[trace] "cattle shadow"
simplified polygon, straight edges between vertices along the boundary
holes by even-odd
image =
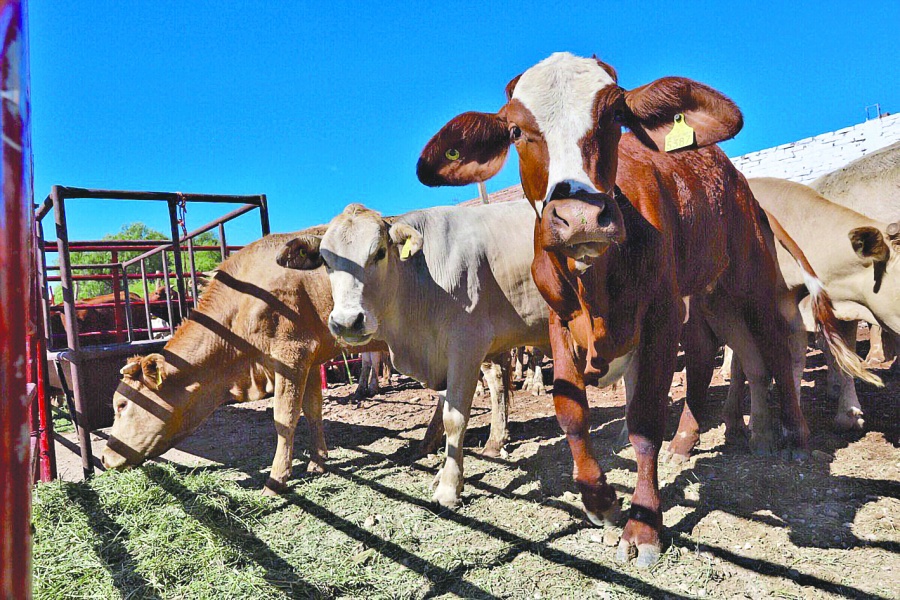
[[[156,599],[161,598],[150,584],[137,570],[137,562],[121,539],[122,526],[115,522],[109,514],[102,509],[102,504],[97,493],[90,486],[66,483],[65,492],[70,502],[79,508],[88,517],[87,521],[94,534],[92,542],[94,552],[109,573],[114,587],[125,597],[130,597],[136,594],[143,598]]]

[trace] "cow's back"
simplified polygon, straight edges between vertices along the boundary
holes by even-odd
[[[871,218],[889,223],[900,220],[900,141],[887,147],[862,157],[844,166],[813,181],[810,186],[830,201]]]

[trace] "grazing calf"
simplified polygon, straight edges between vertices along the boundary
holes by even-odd
[[[527,201],[469,207],[442,207],[413,212],[388,220],[358,204],[351,204],[330,223],[323,237],[301,236],[287,244],[278,263],[303,269],[326,265],[335,304],[327,323],[334,336],[351,345],[364,344],[376,339],[388,343],[394,368],[422,382],[426,387],[444,391],[443,425],[447,435],[445,464],[438,474],[434,500],[445,506],[458,506],[463,486],[463,440],[479,370],[484,359],[523,344],[547,346],[547,308],[531,278],[529,269],[533,251],[533,238],[528,229],[533,214]]]
[[[782,403],[782,424],[788,445],[802,451],[807,447],[808,430],[794,389],[788,324],[775,306],[778,273],[761,233],[759,210],[744,179],[718,148],[707,146],[736,135],[743,123],[738,107],[717,91],[691,80],[669,77],[627,92],[616,84],[616,71],[601,61],[559,52],[508,83],[506,104],[497,114],[466,113],[452,120],[427,143],[417,166],[418,178],[427,185],[460,185],[489,179],[503,166],[510,143],[518,150],[522,185],[535,210],[533,277],[550,308],[550,337],[554,360],[554,399],[557,416],[569,442],[575,464],[574,474],[588,517],[597,524],[616,517],[619,504],[592,452],[585,384],[613,375],[612,362],[633,356],[625,376],[631,401],[626,417],[637,459],[638,481],[617,555],[627,561],[636,546],[639,566],[648,566],[657,560],[662,522],[657,475],[657,459],[662,441],[668,394],[686,311],[708,310],[717,327],[762,379],[774,375]],[[701,331],[685,343],[709,345],[710,331]],[[668,139],[669,149],[690,148],[681,152],[661,153]],[[633,132],[622,136],[621,126],[627,125]]]

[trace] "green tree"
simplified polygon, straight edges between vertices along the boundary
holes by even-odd
[[[168,239],[166,235],[140,222],[123,225],[118,233],[105,235],[102,240],[120,240],[124,241],[143,240],[155,240],[164,241]],[[78,299],[85,299],[111,293],[113,288],[111,280],[77,282]],[[112,253],[108,251],[90,251],[88,252],[72,252],[70,255],[71,265],[89,265],[112,263]],[[212,271],[221,261],[220,251],[196,251],[195,256],[195,266],[198,271]],[[194,238],[194,246],[218,246],[218,236],[212,232],[206,232]],[[149,273],[162,271],[162,254],[156,254],[146,260],[145,269]],[[123,262],[135,257],[145,251],[124,251],[118,253],[118,261]],[[140,279],[129,281],[129,290],[142,296],[144,291]],[[74,270],[73,274],[110,274],[113,270],[107,269]],[[187,252],[182,252],[183,271],[189,273],[190,262]],[[169,271],[174,272],[174,255],[168,251],[167,258]],[[61,302],[61,287],[57,286],[53,293],[55,302]],[[129,268],[129,274],[140,273],[139,266]],[[152,279],[149,284],[151,291],[156,287]],[[189,280],[186,280],[186,288],[189,289]]]

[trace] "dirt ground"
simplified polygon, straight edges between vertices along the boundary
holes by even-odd
[[[746,448],[726,448],[718,416],[728,384],[716,372],[699,450],[683,465],[661,464],[660,475],[664,508],[665,548],[660,563],[648,572],[613,561],[618,530],[607,532],[586,525],[571,478],[571,456],[555,419],[551,395],[515,394],[511,411],[509,456],[503,460],[480,457],[479,448],[487,439],[490,416],[488,397],[476,397],[467,438],[466,482],[463,507],[442,517],[464,534],[444,539],[438,529],[417,532],[417,545],[477,545],[487,551],[497,546],[490,560],[459,556],[457,581],[425,595],[472,596],[548,598],[581,595],[610,598],[635,596],[744,598],[900,597],[900,372],[885,367],[875,370],[887,383],[883,389],[857,384],[866,422],[865,432],[836,434],[831,427],[835,406],[825,399],[825,373],[821,353],[811,351],[803,384],[803,408],[812,432],[810,460],[801,462],[751,456]],[[411,510],[428,506],[431,480],[442,462],[440,454],[413,461],[410,448],[421,438],[437,401],[434,395],[406,378],[394,376],[392,389],[358,407],[350,400],[352,386],[331,386],[326,393],[324,411],[326,439],[331,450],[328,474],[317,478],[301,478],[292,485],[292,495],[314,498],[327,486],[351,485],[376,496],[370,512],[352,518],[373,533],[396,517],[378,502],[406,502]],[[197,432],[162,458],[183,465],[233,468],[240,486],[261,488],[276,446],[269,400],[221,407]],[[611,482],[627,502],[636,480],[634,455],[630,448],[616,452],[613,445],[624,419],[624,389],[589,389],[595,451]],[[684,396],[684,374],[677,373],[673,384],[668,436],[674,433]],[[80,465],[72,452],[60,447],[60,472],[63,479],[80,480]],[[295,474],[299,477],[307,460],[305,426],[301,420],[296,447]],[[99,431],[94,453],[98,453],[104,433]],[[404,565],[416,572],[415,561]]]

